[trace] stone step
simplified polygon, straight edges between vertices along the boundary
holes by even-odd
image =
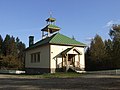
[[[86,72],[78,67],[74,67],[70,66],[69,68],[78,73],[84,73]]]

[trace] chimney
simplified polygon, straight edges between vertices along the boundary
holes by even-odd
[[[34,36],[29,36],[29,47],[33,45],[34,43]]]

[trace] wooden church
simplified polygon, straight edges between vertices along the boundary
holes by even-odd
[[[71,69],[72,70],[78,72],[84,71],[85,67],[85,54],[84,50],[86,46],[86,45],[80,42],[70,38],[60,33],[59,34],[60,29],[59,27],[55,25],[55,23],[56,19],[51,17],[46,20],[47,24],[46,27],[45,27],[41,30],[42,34],[42,39],[39,41],[35,43],[34,42],[34,36],[29,36],[29,47],[25,49],[26,54],[25,59],[25,65],[26,73],[31,74],[51,73],[60,72],[58,71],[66,72]]]

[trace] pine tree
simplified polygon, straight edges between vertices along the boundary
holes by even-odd
[[[8,45],[10,45],[10,35],[7,34],[4,40],[3,45],[3,54],[6,56],[10,54],[10,48],[12,48]]]
[[[90,55],[90,49],[89,46],[86,50],[85,55],[85,70],[89,71],[90,70],[91,70],[93,65],[92,64],[94,63],[91,62]]]
[[[23,68],[24,64],[24,57],[25,53],[24,55],[25,44],[20,41],[18,37],[17,37],[15,41],[15,39],[12,35],[10,38],[10,35],[6,35],[6,36],[3,42],[3,55],[4,55],[2,63],[2,67],[5,67],[6,69],[15,68],[13,69],[17,68],[15,69],[22,68]]]
[[[109,34],[112,40],[113,46],[112,58],[114,62],[113,61],[114,67],[115,68],[120,68],[120,25],[118,25],[114,24],[111,29]]]
[[[0,57],[2,55],[3,49],[3,40],[1,34],[0,36]]]
[[[24,61],[25,53],[24,52],[25,48],[25,44],[21,42],[19,38],[17,36],[16,40],[17,48],[18,60],[21,62],[21,66],[24,67]]]
[[[10,55],[12,55],[16,57],[17,57],[17,46],[15,40],[16,39],[12,36],[11,38],[10,36],[9,46],[11,47],[10,50]]]
[[[106,55],[105,59],[106,63],[106,69],[113,69],[114,68],[113,55],[112,56],[113,52],[113,44],[111,40],[110,39],[106,40],[105,40],[104,44],[105,42],[105,49]]]
[[[105,54],[105,47],[104,42],[103,42],[101,37],[98,35],[97,34],[91,43],[90,52],[92,57],[92,61],[93,60],[97,61],[95,60],[100,61],[104,58]]]
[[[90,62],[88,63],[92,64],[90,66],[92,67],[89,67],[93,70],[95,70],[102,69],[103,63],[104,65],[105,51],[105,46],[104,42],[103,42],[101,37],[98,35],[94,36],[96,37],[91,41],[91,44],[89,50],[89,60]]]

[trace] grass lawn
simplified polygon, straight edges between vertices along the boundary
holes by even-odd
[[[14,75],[18,77],[19,77],[23,78],[21,77],[26,78],[72,78],[79,77],[84,74],[80,74],[72,72],[64,73],[66,72],[59,72],[61,73],[57,73],[49,74],[51,73],[46,74],[36,75]]]

